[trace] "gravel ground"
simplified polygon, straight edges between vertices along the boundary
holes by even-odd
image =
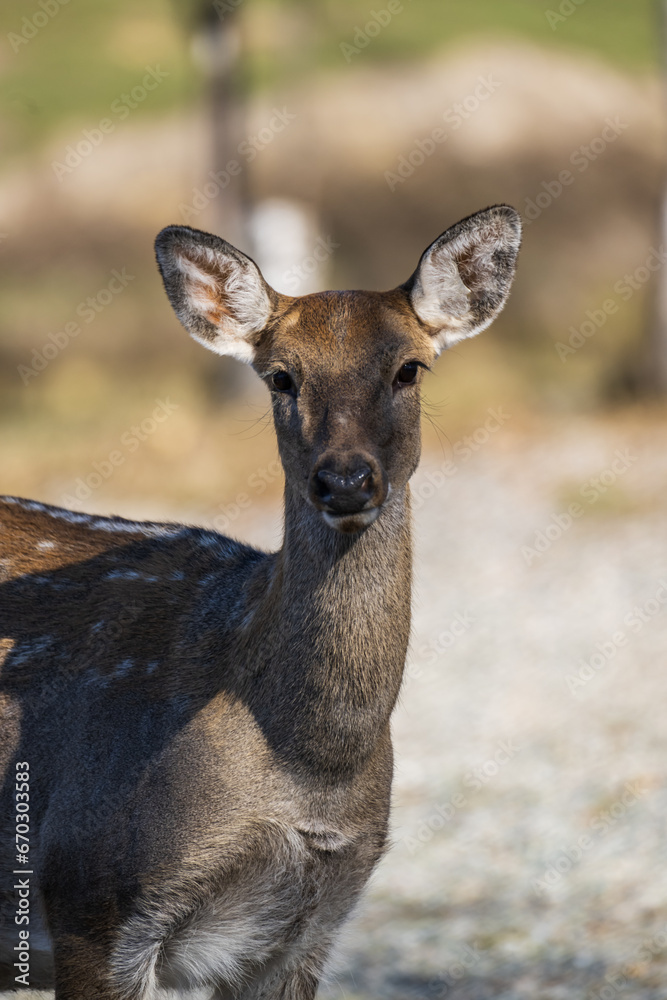
[[[451,452],[445,477],[438,457],[427,460],[416,478],[416,592],[413,643],[405,686],[394,724],[397,764],[393,826],[394,844],[342,941],[323,998],[353,1000],[455,997],[460,1000],[586,997],[667,998],[667,672],[665,668],[667,589],[667,514],[659,503],[667,483],[667,457],[656,428],[595,425],[548,433],[533,441],[496,435],[470,454]],[[276,518],[255,509],[239,532],[264,542]],[[578,502],[583,512],[567,528],[563,511]],[[547,548],[536,553],[536,534],[551,525]]]
[[[397,757],[393,846],[341,948],[338,979],[325,994],[330,997],[434,998],[454,995],[460,1000],[630,996],[650,1000],[667,997],[667,712],[667,513],[658,504],[667,481],[667,457],[651,434],[596,427],[584,436],[575,428],[532,444],[487,445],[460,463],[437,491],[429,487],[438,467],[426,462],[414,484],[425,500],[417,511],[416,594],[413,649],[394,728]],[[564,530],[550,529],[554,541],[542,554],[521,551],[574,501],[586,511]],[[600,487],[614,479],[604,494],[591,480],[602,473]]]

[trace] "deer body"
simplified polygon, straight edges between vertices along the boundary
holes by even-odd
[[[201,988],[216,998],[312,1000],[334,934],[353,907],[386,845],[392,771],[389,720],[400,685],[409,636],[411,559],[408,481],[419,458],[419,372],[439,351],[438,337],[475,333],[504,304],[518,248],[518,225],[514,211],[502,206],[470,218],[429,248],[411,282],[390,293],[325,293],[292,300],[268,289],[252,261],[214,237],[173,226],[158,237],[158,258],[171,302],[189,331],[215,349],[248,359],[272,388],[274,416],[286,479],[284,543],[278,553],[266,554],[204,529],[93,517],[10,498],[0,505],[0,765],[5,781],[1,808],[0,989],[15,988],[16,903],[14,786],[17,761],[30,764],[31,987],[56,989],[57,1000],[152,1000]],[[435,298],[431,286],[434,261],[445,274]]]

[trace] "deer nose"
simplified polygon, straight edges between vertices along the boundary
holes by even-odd
[[[318,506],[333,514],[341,515],[358,513],[367,507],[377,491],[373,471],[367,461],[360,459],[341,471],[328,467],[322,467],[314,473],[311,482],[311,494]]]

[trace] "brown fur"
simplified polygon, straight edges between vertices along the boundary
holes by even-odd
[[[12,948],[16,944],[12,794],[16,761],[30,762],[32,987],[55,988],[57,1000],[154,1000],[169,990],[208,987],[213,998],[312,1000],[332,939],[358,898],[386,844],[392,769],[389,718],[397,697],[409,638],[411,558],[408,481],[419,459],[419,382],[399,384],[396,373],[409,361],[429,366],[437,354],[439,331],[419,316],[415,289],[420,274],[392,293],[330,292],[291,300],[268,289],[252,262],[222,240],[175,226],[158,237],[158,258],[170,298],[187,329],[214,349],[251,357],[256,372],[270,384],[276,370],[289,374],[294,391],[272,391],[275,424],[286,478],[284,544],[269,555],[203,529],[85,516],[10,497],[0,507],[0,765],[5,781],[1,808],[0,989],[13,988]],[[479,297],[478,326],[501,307],[510,285],[505,260],[499,264],[502,293],[490,285],[487,214],[465,228],[464,265],[472,303],[468,326],[475,333],[475,292],[468,244],[480,230],[484,261],[484,294]],[[516,250],[515,219],[506,208],[489,210],[493,230]]]

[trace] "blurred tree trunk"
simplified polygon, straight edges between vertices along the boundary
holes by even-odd
[[[185,30],[192,39],[193,55],[203,73],[209,126],[208,132],[209,150],[208,164],[203,164],[197,186],[206,198],[205,211],[201,219],[190,223],[198,228],[208,228],[242,250],[249,251],[248,223],[249,191],[247,168],[238,150],[246,134],[244,83],[242,77],[242,41],[240,0],[171,0]],[[227,401],[242,394],[250,382],[250,373],[229,358],[219,358],[206,386],[212,401]],[[239,173],[233,173],[227,169],[232,160],[242,165]]]
[[[171,0],[174,11],[183,29],[192,40],[192,54],[204,76],[205,97],[210,124],[209,137],[209,163],[202,166],[198,187],[206,197],[206,216],[211,228],[242,248],[247,242],[248,176],[238,148],[246,135],[244,82],[242,75],[242,0]],[[241,165],[240,173],[232,174],[226,169],[232,159]]]
[[[645,362],[645,376],[643,380],[646,391],[663,396],[667,396],[667,266],[663,265],[656,273],[654,281],[652,309]],[[667,127],[667,0],[656,0],[660,25],[660,33],[662,80],[663,117]],[[662,185],[656,231],[658,247],[667,247],[667,162],[663,166]]]
[[[230,173],[227,168],[231,161],[239,161],[238,147],[245,136],[245,107],[241,75],[242,37],[238,4],[233,0],[217,0],[213,3],[207,2],[199,7],[197,48],[207,81],[208,110],[211,122],[211,158],[212,168],[205,181],[218,190],[209,205],[214,222],[214,229],[230,242],[243,248],[247,243],[248,178],[243,163],[240,173]]]
[[[247,166],[239,154],[239,145],[246,135],[245,106],[242,77],[242,36],[239,0],[200,0],[196,50],[206,77],[208,112],[210,124],[210,169],[201,185],[207,195],[216,192],[206,208],[211,230],[246,253],[251,252],[248,233],[249,191]],[[251,387],[255,388],[251,371],[230,358],[224,358],[216,367],[216,374],[209,386],[209,392],[214,400],[221,402],[245,396]],[[240,172],[234,173],[227,170],[231,160],[241,165]]]

